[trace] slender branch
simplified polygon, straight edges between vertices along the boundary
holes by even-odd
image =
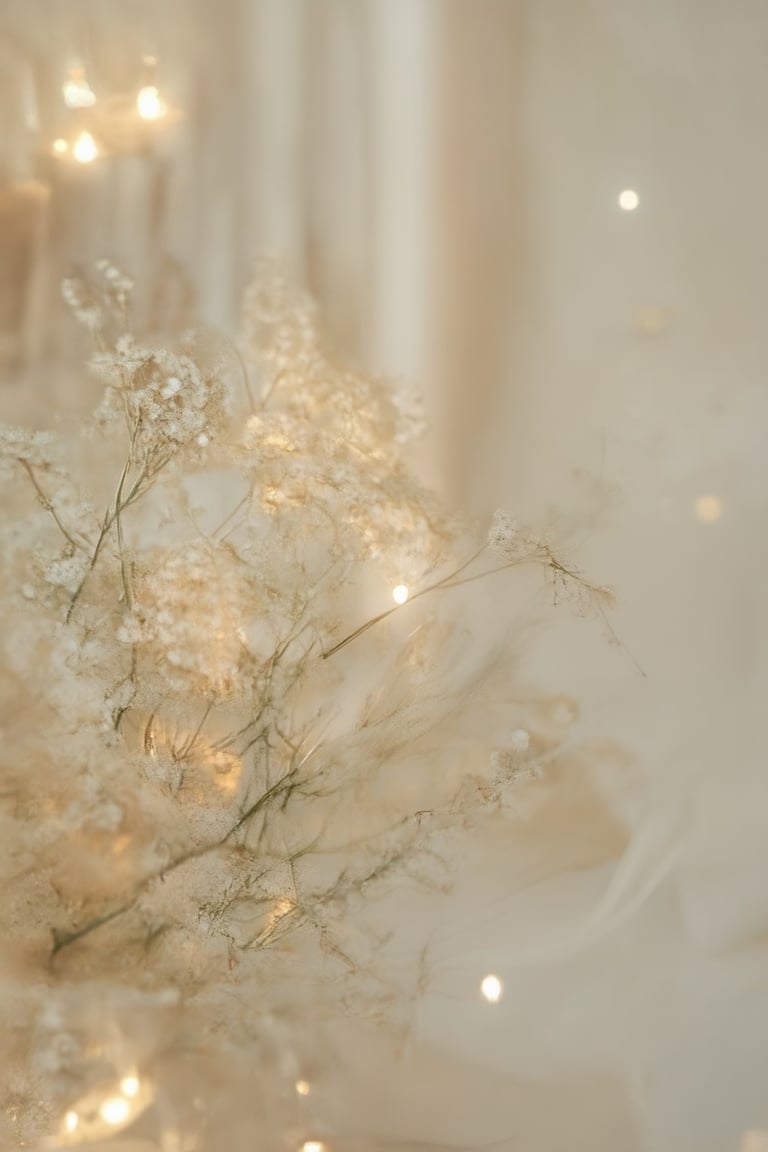
[[[224,835],[216,840],[187,850],[167,865],[145,877],[137,886],[132,897],[113,911],[100,915],[79,928],[70,932],[53,931],[54,943],[51,955],[55,957],[59,952],[93,933],[103,926],[122,916],[134,908],[140,896],[153,881],[163,878],[176,870],[189,861],[202,857],[225,846],[236,833],[261,810],[284,791],[293,786],[292,781],[298,769],[292,769],[248,807]]]
[[[240,367],[242,374],[244,386],[252,413],[256,413],[257,407],[251,385],[248,369],[236,343],[231,342],[231,346]]]
[[[486,545],[484,545],[449,574],[411,595],[406,604],[394,606],[368,620],[322,655],[322,659],[328,659],[381,621],[400,611],[409,604],[418,599],[442,588],[452,586],[450,582],[458,575],[469,567],[485,551]]]
[[[184,759],[188,757],[198,739],[214,705],[214,701],[210,701],[207,705],[200,721],[195,731],[187,742],[183,745],[178,754],[178,759]]]
[[[120,496],[132,462],[132,456],[130,452],[123,468],[116,493],[114,510],[107,509],[102,525],[89,565],[71,599],[66,616],[66,622],[70,620],[74,609],[81,595],[89,576],[94,569],[104,543],[117,515],[117,509],[123,510],[120,504]]]
[[[34,487],[41,505],[52,517],[63,535],[73,548],[83,551],[87,550],[88,545],[75,539],[67,529],[61,520],[51,499],[42,488],[37,479],[33,470],[28,461],[22,458],[17,459],[26,471]]]
[[[65,948],[70,946],[99,928],[116,919],[132,909],[135,905],[138,895],[128,902],[109,913],[103,915],[87,924],[80,929],[69,932],[61,932],[53,929],[53,936],[54,942],[51,955],[54,957]]]

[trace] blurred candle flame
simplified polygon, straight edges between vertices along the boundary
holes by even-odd
[[[73,156],[80,164],[88,164],[95,160],[99,154],[98,148],[92,135],[88,131],[83,131],[78,138],[73,147]]]

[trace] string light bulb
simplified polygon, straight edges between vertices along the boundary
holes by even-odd
[[[496,1004],[501,1000],[503,993],[503,984],[499,977],[493,974],[489,974],[482,980],[480,988],[483,998],[490,1003]]]
[[[134,1074],[129,1074],[122,1079],[120,1083],[120,1088],[123,1095],[130,1098],[134,1097],[138,1094],[140,1086],[139,1078]]]
[[[307,1080],[300,1079],[296,1082],[295,1087],[297,1094],[303,1097],[306,1097],[310,1095],[312,1090],[311,1085]]]
[[[158,88],[154,85],[145,85],[138,91],[136,102],[138,113],[143,120],[154,121],[163,118],[167,110],[166,104],[160,97]]]
[[[154,1093],[152,1082],[146,1077],[141,1077],[134,1071],[128,1071],[121,1079],[107,1086],[101,1083],[72,1104],[62,1118],[57,1147],[68,1147],[107,1139],[133,1123],[153,1103]]]
[[[62,138],[58,138],[53,141],[52,148],[52,152],[56,155],[64,155],[68,150],[69,145],[66,139]]]
[[[632,189],[624,189],[620,194],[618,198],[619,206],[625,211],[634,211],[639,205],[639,197],[636,191]]]
[[[92,162],[98,157],[99,153],[96,143],[92,135],[88,131],[83,131],[78,138],[75,143],[72,150],[74,158],[81,164],[87,164]]]
[[[399,584],[392,589],[392,597],[397,605],[403,605],[408,600],[409,594],[409,588],[404,584]]]
[[[112,1126],[117,1126],[123,1124],[130,1114],[130,1104],[122,1097],[117,1096],[106,1099],[99,1110],[102,1118],[106,1123]]]
[[[304,1142],[298,1152],[327,1152],[326,1146],[322,1141],[310,1140]]]

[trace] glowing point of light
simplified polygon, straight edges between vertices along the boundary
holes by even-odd
[[[483,998],[490,1003],[498,1003],[502,997],[503,991],[503,986],[501,980],[495,975],[492,974],[487,976],[482,980],[480,988]]]
[[[124,1077],[120,1083],[120,1089],[124,1096],[129,1097],[134,1097],[139,1093],[140,1083],[138,1076],[132,1074]]]
[[[309,1096],[312,1090],[311,1085],[307,1080],[301,1079],[296,1082],[295,1087],[297,1094],[304,1097]]]
[[[130,1113],[130,1105],[123,1097],[114,1097],[108,1099],[101,1105],[100,1114],[104,1121],[108,1124],[114,1126],[122,1124],[128,1117]]]
[[[98,148],[95,141],[89,132],[83,131],[74,144],[73,151],[74,158],[80,163],[86,164],[91,162],[97,158],[98,154]]]
[[[71,71],[69,76],[62,86],[62,92],[65,104],[71,109],[79,109],[91,107],[96,103],[96,97],[87,80],[84,71],[80,68],[76,68]]]
[[[300,1152],[326,1152],[326,1146],[323,1142],[311,1140],[312,1141],[306,1141],[301,1147]]]
[[[398,584],[392,591],[392,597],[397,605],[403,605],[408,600],[409,594],[409,590],[407,586],[403,584]]]
[[[639,206],[639,197],[636,191],[632,189],[625,189],[620,194],[618,198],[619,206],[625,211],[633,211]]]
[[[713,523],[720,519],[722,515],[722,501],[717,496],[707,495],[697,499],[694,510],[696,519],[703,523]]]
[[[79,1123],[79,1119],[78,1114],[74,1111],[68,1111],[65,1116],[64,1121],[64,1126],[67,1133],[73,1133],[76,1129]]]
[[[66,153],[68,149],[68,142],[63,138],[57,138],[52,145],[52,152],[57,155],[62,155]]]
[[[136,103],[139,116],[143,119],[149,121],[160,119],[165,115],[166,105],[160,98],[158,88],[153,85],[148,85],[141,88],[137,95]]]
[[[755,1129],[746,1131],[742,1134],[741,1147],[741,1152],[768,1152],[768,1131]]]

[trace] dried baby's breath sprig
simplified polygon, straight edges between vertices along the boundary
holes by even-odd
[[[164,1058],[182,1060],[189,1013],[198,1013],[212,1053],[242,1036],[243,1017],[275,1005],[303,1020],[305,987],[313,989],[313,1006],[346,1007],[355,999],[389,1004],[395,994],[374,962],[387,945],[368,916],[379,894],[408,879],[441,891],[450,883],[457,843],[493,818],[524,819],[507,797],[529,790],[541,804],[560,763],[561,731],[528,705],[498,733],[486,713],[492,693],[513,694],[514,675],[502,650],[473,638],[471,591],[482,582],[530,564],[602,611],[607,595],[558,558],[550,545],[497,511],[486,540],[479,540],[413,479],[403,448],[415,429],[414,409],[385,383],[351,373],[323,346],[313,305],[272,272],[247,294],[242,360],[213,341],[186,339],[175,349],[140,344],[125,330],[131,283],[107,262],[94,278],[66,284],[65,297],[97,338],[92,364],[106,390],[88,446],[14,429],[0,429],[7,520],[2,528],[2,628],[12,739],[0,748],[6,781],[0,831],[9,847],[0,932],[38,981],[56,979],[52,1002],[81,985],[111,1005],[130,991],[177,989],[184,1005]],[[87,1071],[76,1085],[61,1070],[35,1088],[57,1125],[93,1088]],[[29,1014],[19,1020],[5,1063],[25,1074],[46,1051]],[[357,625],[366,603],[406,581],[407,604],[379,610]],[[493,631],[500,635],[503,612],[496,606]]]
[[[117,338],[125,329],[129,319],[130,301],[135,282],[118,266],[109,260],[100,260],[89,270],[80,270],[64,279],[61,286],[62,298],[77,322],[91,332],[97,344]]]

